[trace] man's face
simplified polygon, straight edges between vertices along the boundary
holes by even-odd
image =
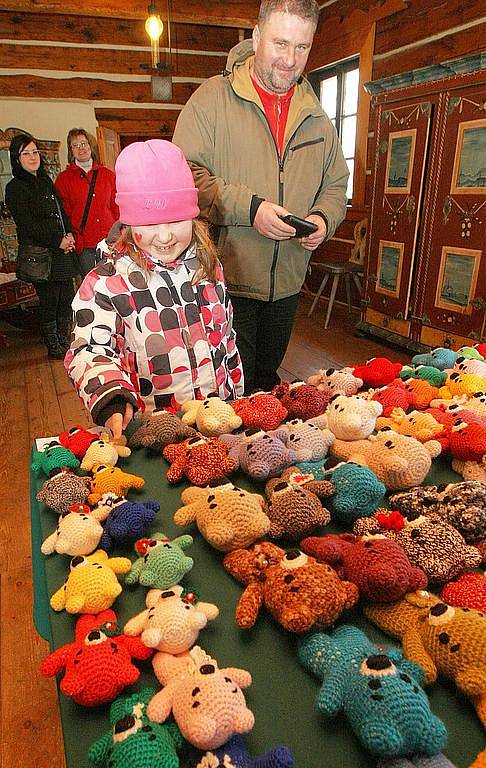
[[[254,68],[254,74],[267,91],[277,94],[285,94],[297,82],[305,67],[311,47],[315,30],[313,22],[287,13],[273,12],[266,21],[262,28],[256,26],[253,31],[253,49],[255,53]]]
[[[79,134],[72,137],[71,142],[71,148],[74,159],[80,162],[88,162],[91,157],[91,148],[87,138],[83,134]]]

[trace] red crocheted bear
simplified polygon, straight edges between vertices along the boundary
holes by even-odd
[[[274,430],[286,419],[288,414],[287,410],[273,394],[263,392],[259,392],[246,397],[235,400],[231,404],[234,411],[242,420],[245,428],[256,427],[265,431]]]
[[[454,581],[448,583],[442,590],[440,595],[443,601],[450,605],[473,609],[486,613],[486,574],[479,572],[466,572],[462,574]]]
[[[411,392],[403,387],[391,385],[379,389],[373,394],[372,399],[380,403],[383,408],[382,415],[385,417],[390,417],[392,412],[395,408],[400,408],[406,413],[417,405],[417,399],[415,393]]]
[[[304,421],[314,418],[324,413],[330,400],[331,396],[330,392],[321,392],[314,386],[301,382],[297,382],[290,384],[287,382],[282,382],[273,388],[272,393],[288,411],[288,419],[301,419]]]
[[[88,448],[92,442],[99,439],[99,435],[92,432],[90,432],[79,425],[76,425],[67,431],[60,434],[58,438],[60,443],[63,447],[67,448],[79,459],[83,459]]]
[[[132,662],[132,658],[148,659],[154,650],[145,646],[138,637],[130,637],[123,634],[117,623],[116,613],[110,609],[95,615],[84,615],[79,618],[76,625],[75,641],[59,648],[44,659],[39,670],[47,678],[66,670],[60,685],[61,691],[82,706],[92,707],[110,702],[118,696],[126,686],[133,684],[139,677],[140,671]]]
[[[228,456],[229,449],[224,443],[216,438],[198,436],[187,439],[180,443],[167,445],[163,451],[163,455],[172,464],[166,474],[169,483],[178,483],[185,477],[194,485],[203,486],[215,479],[225,477],[236,469],[236,461]]]
[[[399,375],[402,368],[402,363],[394,363],[387,358],[381,357],[375,357],[367,360],[366,364],[355,367],[353,372],[355,376],[363,380],[364,386],[369,387],[379,387],[384,386],[392,382]]]
[[[453,458],[463,461],[472,461],[481,462],[482,459],[486,452],[486,426],[474,423],[468,424],[461,422],[453,427],[450,433],[449,442],[449,449]]]

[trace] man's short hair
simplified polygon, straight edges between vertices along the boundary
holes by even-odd
[[[258,19],[258,25],[261,29],[270,16],[274,12],[294,15],[304,20],[311,20],[317,28],[319,17],[319,7],[316,0],[262,0],[260,7]]]
[[[67,142],[68,162],[69,164],[73,162],[74,158],[71,145],[73,140],[76,136],[80,135],[84,136],[86,140],[90,146],[93,159],[97,161],[97,151],[93,139],[87,131],[83,128],[73,128],[69,130],[67,137]]]

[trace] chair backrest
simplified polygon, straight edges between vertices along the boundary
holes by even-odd
[[[354,230],[354,239],[355,241],[351,251],[351,255],[349,261],[355,264],[364,265],[365,258],[366,242],[368,223],[366,218],[356,224]]]

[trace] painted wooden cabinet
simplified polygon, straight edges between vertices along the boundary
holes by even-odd
[[[360,328],[413,349],[436,345],[454,347],[484,339],[486,330],[486,59],[484,55],[469,57],[368,84],[367,88],[372,92],[372,123],[375,142],[375,160],[372,175],[370,222],[366,279]]]

